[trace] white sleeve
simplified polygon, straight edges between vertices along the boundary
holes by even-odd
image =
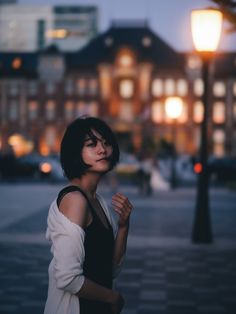
[[[62,289],[72,294],[76,294],[81,288],[84,282],[83,269],[84,255],[85,257],[84,246],[84,240],[85,234],[83,229],[78,225],[70,221],[68,218],[58,211],[58,213],[49,214],[48,219],[48,230],[47,234],[52,242],[52,252],[54,256],[54,269],[55,277],[57,288]]]

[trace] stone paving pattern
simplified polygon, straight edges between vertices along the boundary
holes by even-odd
[[[191,189],[179,189],[173,192],[161,192],[156,195],[147,198],[139,196],[134,189],[123,188],[135,205],[135,210],[132,219],[126,260],[122,272],[115,283],[116,288],[124,295],[126,302],[123,314],[219,314],[236,314],[236,246],[235,242],[236,202],[236,193],[222,189],[211,190],[211,207],[214,236],[214,243],[210,245],[194,245],[190,243],[190,238],[194,209],[195,191]],[[42,201],[41,207],[37,204],[40,210],[32,211],[10,224],[3,224],[0,230],[0,313],[38,314],[43,312],[47,291],[47,269],[51,257],[48,244],[44,239],[45,222],[48,210],[44,203],[47,199],[47,193],[60,190],[58,186],[51,187],[51,192],[46,185],[31,187],[32,192],[44,191],[45,197]],[[12,207],[10,201],[8,204],[0,203],[0,214],[2,208]],[[111,195],[108,190],[103,193],[108,200]],[[10,186],[8,190],[14,192],[14,186]],[[0,196],[4,187],[0,185]],[[23,205],[19,203],[19,208]]]

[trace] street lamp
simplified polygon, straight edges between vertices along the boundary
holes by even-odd
[[[183,102],[181,98],[180,97],[176,97],[172,96],[174,97],[168,97],[165,102],[165,107],[166,115],[170,118],[171,118],[173,122],[172,125],[172,133],[173,149],[172,153],[171,172],[171,187],[173,190],[176,186],[176,173],[175,169],[176,159],[176,147],[175,149],[176,143],[176,126],[177,120],[180,116],[182,114],[183,106]]]
[[[218,45],[221,33],[222,23],[223,17],[220,11],[212,9],[205,9],[203,10],[193,10],[191,16],[191,23],[193,40],[196,51],[202,60],[202,75],[204,86],[203,101],[204,107],[203,120],[201,124],[201,131],[200,150],[199,152],[202,169],[198,176],[197,191],[197,195],[195,215],[192,237],[192,241],[196,243],[212,243],[212,233],[211,229],[209,204],[208,189],[209,181],[207,168],[208,156],[208,132],[207,128],[209,104],[209,64]]]

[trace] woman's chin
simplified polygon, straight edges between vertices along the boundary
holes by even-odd
[[[93,169],[90,169],[91,172],[95,172],[98,173],[103,174],[107,173],[110,169],[110,166],[109,165],[105,166],[106,165],[98,167],[97,167]]]

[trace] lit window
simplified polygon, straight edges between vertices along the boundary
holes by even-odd
[[[29,113],[28,111],[29,119],[31,120],[35,120],[37,118],[38,108],[38,103],[35,101],[30,101],[28,105]]]
[[[236,80],[233,84],[233,95],[236,96]]]
[[[22,65],[22,60],[18,57],[16,57],[12,62],[12,68],[16,70],[20,68]]]
[[[84,94],[86,90],[86,80],[82,78],[81,78],[77,80],[77,88],[78,94],[83,95],[84,95]]]
[[[142,38],[142,43],[144,47],[149,47],[151,45],[152,41],[150,37],[146,36]]]
[[[83,101],[79,101],[76,106],[76,116],[80,116],[87,115],[88,113],[88,109],[86,105]]]
[[[69,95],[73,94],[74,88],[73,84],[73,80],[71,79],[66,79],[65,84],[65,92],[68,96]]]
[[[68,120],[72,120],[74,117],[74,106],[72,101],[67,101],[65,104],[65,119]]]
[[[126,79],[125,79],[120,82],[119,90],[120,88],[120,93],[121,97],[125,98],[129,98],[133,96],[134,92],[134,86],[133,81]]]
[[[19,84],[17,81],[11,81],[9,87],[9,93],[11,96],[15,96],[19,94],[20,89]]]
[[[173,79],[167,79],[165,82],[165,91],[166,95],[174,95],[175,93],[175,83]]]
[[[28,86],[28,91],[29,95],[32,95],[33,96],[37,94],[37,82],[35,81],[29,81]]]
[[[154,79],[152,83],[152,95],[155,97],[162,96],[163,94],[163,81],[160,79]]]
[[[199,123],[201,123],[203,119],[204,110],[204,106],[202,102],[200,101],[198,101],[194,103],[193,112],[193,118],[194,122]]]
[[[202,96],[204,91],[204,87],[203,80],[201,79],[196,79],[194,82],[194,87],[193,85],[194,93],[197,96]]]
[[[132,66],[133,62],[133,59],[131,55],[127,54],[124,54],[120,56],[119,63],[122,67],[128,67]]]
[[[188,118],[188,108],[186,104],[184,102],[181,114],[179,118],[178,117],[178,122],[183,123],[187,122]]]
[[[9,120],[13,121],[17,120],[18,116],[18,102],[15,100],[11,100],[9,104]]]
[[[109,98],[109,97],[111,93],[111,75],[109,69],[103,66],[101,69],[100,75],[101,91],[102,98],[105,99]]]
[[[113,42],[113,38],[111,37],[106,37],[105,40],[105,45],[108,47],[112,46]]]
[[[223,156],[225,152],[224,150],[225,136],[225,132],[222,130],[215,130],[213,133],[213,150],[215,155],[218,156]]]
[[[213,119],[214,123],[224,123],[225,121],[225,104],[222,102],[216,102],[215,104],[214,102],[213,109]]]
[[[213,92],[214,96],[218,97],[222,97],[225,96],[226,92],[226,87],[224,83],[219,81],[217,82],[215,82],[213,86]]]
[[[91,95],[96,95],[98,88],[98,83],[96,79],[90,79],[89,82],[89,91]]]
[[[55,127],[50,127],[52,126],[48,127],[47,126],[45,133],[45,143],[48,150],[48,154],[49,153],[54,150],[56,143],[56,131]]]
[[[173,123],[173,121],[171,117],[167,114],[166,109],[164,112],[164,119],[165,123],[169,124]]]
[[[192,70],[200,69],[201,65],[201,61],[199,57],[197,56],[190,56],[188,59],[187,65],[188,63],[188,68]]]
[[[98,103],[95,101],[94,101],[90,103],[89,106],[89,115],[92,116],[97,117],[99,112],[98,109],[99,109],[98,107]]]
[[[164,113],[163,104],[160,102],[157,101],[152,104],[152,112],[151,110],[152,121],[156,123],[160,123],[162,122],[164,117]]]
[[[55,87],[55,83],[51,81],[48,81],[46,85],[45,86],[47,94],[51,95],[52,94],[54,93]]]
[[[127,101],[123,102],[122,102],[120,106],[120,117],[122,120],[129,121],[131,122],[133,119],[133,112],[132,103]]]
[[[62,39],[66,37],[68,32],[67,30],[63,29],[49,29],[48,31],[47,29],[46,36],[46,37],[52,39],[50,38],[57,39]]]
[[[46,119],[49,120],[53,120],[55,117],[55,102],[51,100],[47,102],[46,105]]]
[[[61,57],[55,57],[57,58],[53,58],[53,60],[51,62],[52,68],[55,68],[53,69],[59,71],[63,70],[64,65],[63,60]]]
[[[186,96],[188,92],[188,86],[186,80],[182,79],[178,79],[177,82],[177,87],[176,85],[177,90],[177,94],[180,96]]]

